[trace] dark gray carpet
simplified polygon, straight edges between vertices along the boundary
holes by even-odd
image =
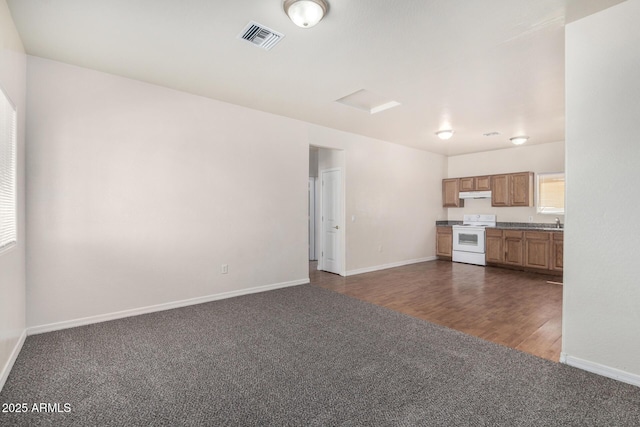
[[[355,425],[522,426],[640,426],[640,388],[557,364],[313,286],[306,285],[29,337],[0,396],[0,403],[55,403],[71,405],[71,413],[0,414],[0,425],[105,426],[191,425],[218,426],[290,425],[303,426]]]

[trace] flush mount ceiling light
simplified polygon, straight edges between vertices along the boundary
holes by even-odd
[[[510,141],[515,145],[521,145],[525,143],[529,138],[528,136],[518,136],[510,138]]]
[[[436,134],[441,140],[447,140],[451,138],[453,136],[454,132],[453,130],[443,130],[436,132]]]
[[[328,10],[328,3],[324,0],[284,0],[283,7],[285,12],[293,22],[296,25],[303,28],[310,28],[316,25],[324,16]]]

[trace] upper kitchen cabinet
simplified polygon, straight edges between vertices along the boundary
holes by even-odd
[[[489,176],[481,176],[479,177],[475,177],[476,188],[474,189],[477,191],[490,191],[491,189],[491,177]]]
[[[509,191],[510,188],[509,183],[509,177],[508,173],[503,175],[495,175],[491,177],[491,187],[492,195],[491,200],[492,206],[500,207],[505,206],[510,206],[510,202]]]
[[[468,191],[474,191],[476,186],[476,178],[474,177],[466,177],[464,178],[459,178],[459,190],[463,192]]]
[[[533,172],[522,172],[518,173],[497,175],[491,176],[492,206],[497,207],[518,206],[533,207],[533,188],[534,176]]]
[[[511,202],[510,206],[520,206],[533,207],[533,195],[534,191],[533,187],[534,179],[534,174],[531,172],[522,172],[524,173],[511,174],[510,177],[511,195]]]
[[[459,183],[460,180],[457,178],[452,179],[443,179],[442,184],[443,207],[464,207],[464,200],[459,199],[459,194],[460,190]]]
[[[463,192],[472,191],[491,191],[490,176],[479,176],[477,177],[471,177],[459,178],[459,191]]]

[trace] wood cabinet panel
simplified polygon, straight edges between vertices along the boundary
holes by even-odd
[[[557,271],[563,271],[563,232],[552,232],[551,261],[551,269]]]
[[[504,246],[505,250],[504,259],[504,263],[509,265],[522,266],[524,265],[523,260],[524,247],[523,240],[523,232],[518,231],[504,230]]]
[[[452,227],[448,227],[438,226],[436,229],[436,256],[452,257],[452,240],[453,238]]]
[[[475,177],[475,189],[478,191],[490,191],[491,189],[491,177],[489,176],[482,176],[478,177]]]
[[[525,232],[525,266],[528,267],[546,269],[550,269],[551,237],[551,232]]]
[[[491,176],[492,206],[498,207],[515,206],[533,206],[533,180],[534,176],[533,172],[521,172],[523,173],[504,174]]]
[[[491,263],[504,263],[503,235],[502,230],[496,229],[487,229],[486,232],[485,244],[486,244],[485,258],[486,262]]]
[[[459,191],[491,191],[491,176],[478,176],[476,177],[467,177],[459,178]]]
[[[463,178],[459,178],[459,181],[460,191],[472,191],[476,190],[476,178],[474,177],[467,177]]]
[[[533,178],[534,174],[531,172],[525,172],[523,173],[509,174],[510,200],[510,206],[525,206],[529,207],[533,206]]]
[[[459,195],[459,181],[458,177],[453,179],[443,179],[442,184],[443,207],[464,207],[464,200],[460,200]]]
[[[509,177],[508,173],[503,175],[495,175],[491,177],[491,189],[492,193],[491,202],[492,206],[499,207],[509,206],[510,201],[509,196],[510,192],[509,187]]]

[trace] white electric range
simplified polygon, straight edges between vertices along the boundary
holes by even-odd
[[[452,227],[453,231],[453,246],[452,261],[486,266],[485,253],[485,231],[486,227],[496,227],[496,215],[477,215],[464,215],[462,225],[455,225]]]

